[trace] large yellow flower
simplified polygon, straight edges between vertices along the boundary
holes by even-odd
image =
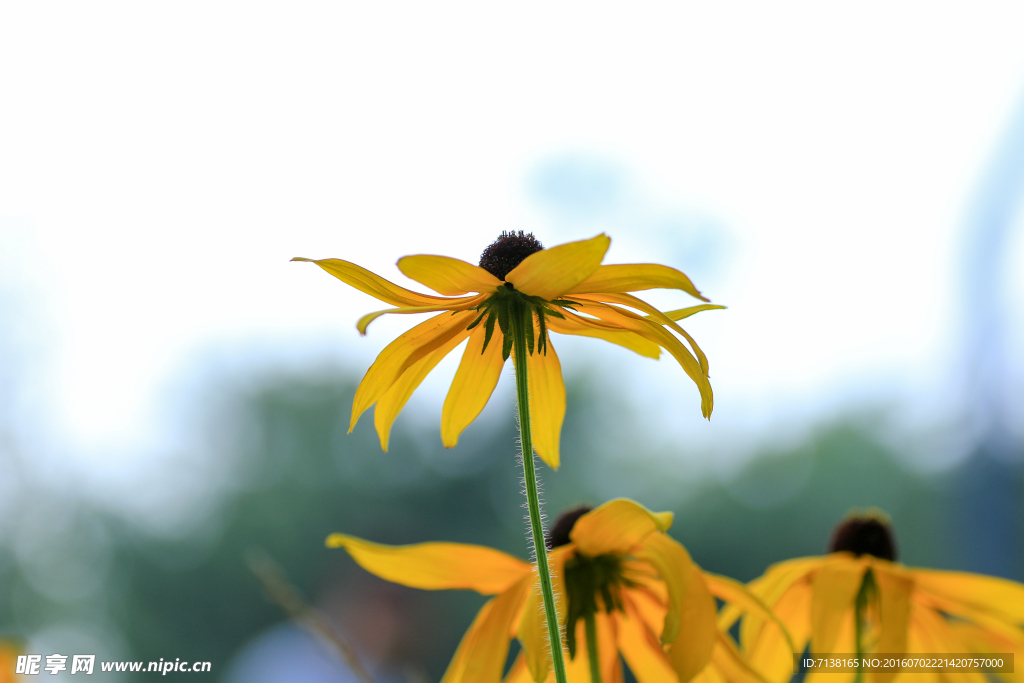
[[[595,509],[583,508],[562,517],[549,535],[549,554],[556,594],[563,608],[560,623],[571,658],[566,667],[570,681],[590,681],[590,642],[588,624],[597,643],[595,655],[603,683],[622,683],[622,656],[639,683],[685,683],[691,679],[703,683],[765,683],[743,660],[729,637],[715,626],[715,596],[742,611],[773,618],[768,610],[738,582],[701,571],[680,544],[665,533],[673,521],[671,512],[654,513],[632,501],[618,498]],[[505,683],[553,682],[536,571],[529,563],[487,547],[452,543],[426,543],[396,547],[379,545],[339,533],[327,538],[328,547],[344,547],[363,568],[387,580],[421,589],[469,589],[495,597],[486,603],[463,638],[441,683],[500,682],[511,638],[518,637],[523,649],[505,679]]]
[[[876,512],[850,517],[835,530],[828,556],[795,559],[772,565],[763,576],[748,584],[751,591],[760,597],[787,626],[799,653],[809,645],[811,654],[889,653],[952,654],[1014,653],[1017,672],[1024,672],[1024,585],[1005,579],[963,572],[909,568],[897,562],[896,545],[887,519]],[[747,615],[740,626],[740,640],[749,662],[772,682],[784,683],[793,675],[793,650],[771,629],[763,629],[764,619]],[[897,676],[909,683],[945,682],[984,683],[987,679],[984,673],[905,672],[900,674],[868,671],[875,683],[885,683]],[[740,615],[728,607],[720,618],[719,626],[729,627]],[[808,672],[808,682],[822,675],[830,682],[843,681],[841,674]],[[1024,673],[996,675],[1021,683]],[[861,644],[857,644],[857,612],[860,616]]]
[[[428,255],[407,256],[397,261],[400,272],[444,296],[423,294],[400,287],[354,264],[338,259],[314,260],[317,265],[344,282],[395,307],[363,316],[357,325],[361,335],[380,314],[441,312],[396,338],[376,358],[357,389],[350,424],[350,432],[363,412],[376,403],[374,422],[383,448],[387,449],[391,425],[415,389],[438,362],[464,340],[469,340],[442,411],[441,433],[444,446],[454,448],[462,431],[479,415],[493,391],[513,345],[508,318],[517,310],[526,311],[534,319],[527,363],[534,450],[553,468],[559,465],[559,437],[565,410],[565,391],[558,358],[547,338],[547,332],[594,337],[618,344],[647,357],[658,358],[662,347],[674,356],[699,389],[703,416],[710,416],[713,400],[706,357],[694,341],[676,322],[697,312],[721,307],[709,303],[663,313],[628,292],[658,288],[678,289],[707,302],[684,273],[667,266],[651,264],[600,265],[611,241],[605,235],[544,249],[532,235],[505,233],[483,253],[479,267],[451,257]]]

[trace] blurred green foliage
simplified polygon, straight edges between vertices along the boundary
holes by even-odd
[[[220,454],[232,467],[232,478],[201,533],[168,538],[140,531],[132,522],[80,505],[72,514],[82,527],[101,529],[114,549],[104,596],[110,629],[123,635],[126,658],[145,660],[179,656],[214,662],[211,675],[179,674],[192,680],[217,679],[246,642],[284,618],[246,567],[244,559],[250,548],[266,549],[308,599],[345,625],[347,604],[385,595],[403,616],[396,632],[388,635],[384,666],[399,678],[438,680],[465,629],[485,598],[466,592],[429,592],[389,586],[359,570],[343,551],[324,549],[324,537],[336,530],[384,543],[448,540],[489,545],[522,557],[527,556],[512,403],[498,400],[487,418],[472,425],[455,451],[443,450],[435,423],[421,425],[407,416],[396,423],[390,453],[382,453],[368,415],[351,436],[346,431],[355,381],[339,373],[301,374],[267,371],[243,382],[220,382],[224,414],[217,419],[236,434],[229,451]],[[966,564],[950,531],[959,472],[927,480],[905,469],[861,421],[843,421],[824,426],[794,448],[765,451],[729,477],[686,477],[684,457],[639,458],[621,449],[638,427],[584,377],[569,378],[569,411],[563,436],[563,469],[556,474],[542,469],[549,514],[582,501],[599,503],[610,496],[653,490],[677,515],[672,532],[706,569],[749,581],[772,562],[823,552],[832,526],[851,508],[877,506],[892,514],[905,563],[953,568]],[[8,547],[0,545],[0,628],[27,634],[76,607],[38,592]],[[640,502],[659,509],[667,506],[638,497]]]

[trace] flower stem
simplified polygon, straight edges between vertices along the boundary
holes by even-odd
[[[857,669],[854,683],[862,683],[864,678],[863,661],[865,651],[864,640],[868,605],[874,582],[872,570],[868,569],[865,573],[859,590],[855,600],[855,642],[857,662]]]
[[[529,308],[516,302],[511,307],[510,321],[512,329],[521,445],[525,484],[530,522],[545,613],[554,673],[557,683],[567,683],[559,628],[542,521],[532,443],[527,372],[527,359],[526,326],[533,324],[533,313]]]
[[[591,683],[601,683],[601,673],[599,660],[598,645],[596,630],[596,622],[594,613],[588,613],[585,617],[585,627]]]

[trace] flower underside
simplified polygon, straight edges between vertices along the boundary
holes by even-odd
[[[574,311],[575,301],[560,298],[553,301],[546,301],[538,297],[527,295],[517,290],[508,282],[505,287],[499,287],[494,294],[470,310],[480,311],[478,315],[466,329],[471,331],[483,322],[485,333],[481,355],[486,351],[497,323],[503,338],[502,355],[503,361],[509,358],[513,344],[512,321],[522,321],[526,334],[528,352],[531,356],[536,348],[537,352],[547,355],[547,334],[546,315],[564,319],[564,315],[555,308],[559,308]]]
[[[575,658],[576,648],[576,624],[579,619],[591,618],[600,611],[610,614],[614,611],[624,612],[620,589],[636,586],[633,582],[624,576],[622,556],[612,553],[603,554],[592,557],[578,552],[565,562],[564,572],[568,606],[565,634],[566,644],[571,658]]]

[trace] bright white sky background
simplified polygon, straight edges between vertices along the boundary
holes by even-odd
[[[0,274],[8,326],[30,351],[6,361],[25,367],[27,415],[58,451],[94,460],[156,450],[171,430],[167,395],[188,386],[190,370],[208,359],[349,357],[361,371],[408,320],[376,322],[366,340],[354,332],[357,316],[383,306],[291,256],[346,258],[406,285],[393,263],[403,254],[440,253],[472,260],[503,229],[528,229],[549,245],[606,231],[614,239],[606,262],[655,261],[681,267],[727,312],[703,313],[688,326],[709,355],[717,403],[711,426],[700,421],[697,391],[669,358],[656,363],[587,340],[559,346],[567,374],[611,360],[635,406],[664,437],[706,444],[813,420],[865,402],[901,405],[925,425],[950,411],[962,322],[959,259],[966,208],[1024,89],[1024,7],[1018,3],[627,3],[614,10],[583,3],[465,3],[34,3],[6,3],[0,10]],[[432,378],[424,388],[428,400],[446,390],[446,378]],[[680,294],[653,298],[670,308],[689,304]]]

